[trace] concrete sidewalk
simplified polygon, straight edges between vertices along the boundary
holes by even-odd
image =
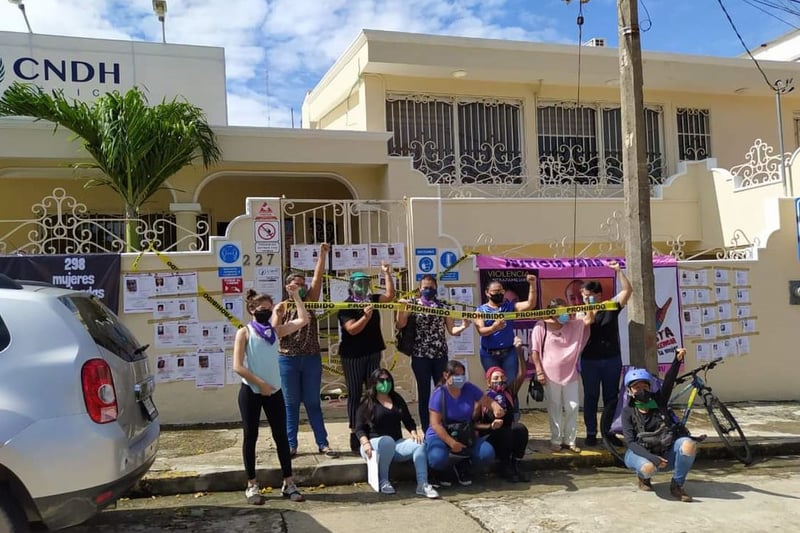
[[[137,496],[241,490],[246,484],[241,455],[241,429],[233,426],[229,428],[162,428],[158,457],[149,472],[132,492]],[[349,452],[349,432],[346,419],[326,411],[326,426],[331,446],[342,455],[338,458],[329,458],[317,453],[310,427],[304,421],[299,436],[299,452],[293,461],[294,475],[299,485],[308,486],[352,484],[366,481],[366,467],[364,461]],[[767,456],[800,454],[800,402],[746,403],[729,406],[748,439],[756,459]],[[584,450],[579,454],[566,452],[553,453],[548,450],[549,428],[546,412],[541,410],[523,411],[521,421],[528,427],[531,436],[524,464],[528,471],[548,469],[609,466],[614,464],[612,456],[600,446],[593,448],[583,448],[582,421],[579,421],[579,444]],[[281,475],[269,427],[262,425],[257,448],[258,479],[263,486],[281,487]],[[700,445],[699,458],[723,458],[729,456],[712,428],[705,410],[701,407],[694,410],[689,425],[694,435],[706,434],[710,437]],[[410,463],[392,467],[392,479],[414,479]]]

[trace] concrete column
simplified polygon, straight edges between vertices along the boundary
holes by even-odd
[[[191,237],[196,234],[197,216],[203,211],[200,203],[171,203],[169,206],[171,212],[175,214],[177,250],[180,251],[187,251],[191,250],[190,245],[197,241]]]

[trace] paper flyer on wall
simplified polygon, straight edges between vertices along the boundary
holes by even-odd
[[[157,273],[154,275],[155,295],[182,295],[197,294],[198,281],[196,272],[172,272],[170,273]]]
[[[204,322],[200,323],[200,329],[201,333],[199,339],[198,345],[202,348],[225,347],[223,329],[226,323],[221,321],[216,322]]]
[[[235,296],[227,296],[222,298],[222,304],[225,309],[235,317],[240,320],[244,320],[244,303],[243,296],[239,295]]]
[[[176,360],[175,381],[193,381],[196,379],[197,365],[198,362],[196,353],[192,352],[192,353],[178,354],[174,355]]]
[[[217,388],[225,386],[225,355],[222,349],[204,348],[198,351],[197,356],[198,366],[196,376],[196,388]]]
[[[156,366],[155,379],[156,383],[164,383],[174,381],[176,380],[177,358],[171,355],[158,355],[156,358]]]
[[[316,244],[292,244],[290,251],[290,267],[296,270],[309,271],[314,271],[320,252],[320,246]],[[330,259],[326,255],[325,262],[325,268],[327,271],[330,267]]]
[[[475,352],[474,325],[471,325],[458,336],[447,336],[448,350],[451,355],[473,355]],[[446,298],[449,303],[454,305],[457,309],[463,306],[467,309],[474,309],[474,287],[458,286],[460,287],[447,287],[447,293]],[[462,322],[461,320],[456,320],[455,325],[460,326]]]
[[[369,245],[369,266],[373,268],[379,268],[383,261],[395,268],[406,268],[405,253],[405,247],[403,243],[374,243]]]
[[[237,385],[241,383],[241,377],[234,371],[233,360],[233,355],[229,353],[225,355],[226,371],[226,385]]]
[[[276,303],[283,299],[284,285],[282,282],[281,270],[279,266],[256,266],[254,269],[254,290],[259,293],[270,295]]]
[[[232,348],[234,342],[237,329],[234,325],[226,321],[223,326],[223,344],[225,347]]]
[[[748,285],[749,273],[747,270],[735,270],[734,275],[734,282],[735,286],[739,287]]]
[[[153,314],[154,319],[166,319],[181,318],[185,320],[197,320],[197,297],[189,298],[163,299],[155,299]]]
[[[728,270],[723,268],[714,268],[714,284],[728,284]]]
[[[335,270],[352,270],[365,269],[369,268],[369,252],[367,244],[356,244],[352,245],[332,245],[333,254],[332,267]]]
[[[701,335],[701,326],[702,322],[701,317],[701,312],[699,308],[684,308],[682,312],[682,328],[685,337],[697,337]]]
[[[154,306],[154,302],[152,298],[155,294],[155,280],[153,275],[148,273],[140,274],[125,274],[124,278],[123,309],[124,313],[140,313],[153,312]]]
[[[199,323],[195,322],[165,322],[163,323],[154,324],[154,336],[156,348],[193,347],[200,343],[201,332]]]
[[[341,302],[345,300],[349,297],[349,285],[347,281],[336,279],[331,279],[329,283],[330,296],[330,300],[334,302]]]

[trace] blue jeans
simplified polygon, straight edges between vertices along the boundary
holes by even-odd
[[[318,448],[324,448],[328,446],[328,436],[324,424],[320,395],[321,389],[322,366],[320,354],[308,354],[310,355],[278,356],[282,388],[286,403],[286,410],[287,430],[290,448],[298,448],[298,434],[300,403],[304,403],[310,426],[313,431]]]
[[[620,377],[622,366],[620,357],[594,360],[588,359],[580,359],[581,373],[584,391],[584,420],[587,436],[597,436],[597,414],[600,395],[602,385],[602,396],[604,406],[609,404],[618,397],[620,389]]]
[[[481,348],[480,355],[480,360],[485,373],[490,368],[494,366],[501,367],[505,373],[509,383],[513,382],[517,375],[519,370],[519,364],[516,349],[512,347],[501,356],[494,356],[490,355]],[[517,394],[514,399],[514,410],[515,415],[519,413],[519,399]]]
[[[420,421],[423,433],[429,426],[429,401],[431,393],[431,383],[438,384],[447,365],[448,361],[447,357],[432,358],[420,357],[412,357],[411,362],[411,367],[417,383],[417,392]]]
[[[445,442],[440,439],[437,435],[426,435],[425,444],[427,451],[428,463],[431,469],[439,471],[444,471],[455,462],[450,455],[450,449]],[[495,459],[495,451],[491,444],[484,437],[476,439],[471,447],[465,449],[465,454],[471,459],[473,467],[480,470],[486,470],[492,465]]]
[[[677,484],[682,485],[685,483],[687,475],[693,465],[695,459],[695,455],[686,455],[681,450],[682,443],[692,440],[688,437],[683,437],[676,440],[671,449],[663,454],[663,458],[668,461],[668,466],[661,471],[669,471],[674,469],[673,479]],[[651,462],[628,449],[625,454],[624,459],[625,466],[630,469],[635,471],[640,478],[644,479],[648,479],[652,476],[642,472],[642,467]]]
[[[401,462],[413,461],[418,485],[428,484],[427,471],[428,466],[425,445],[417,443],[412,439],[402,439],[395,441],[391,436],[381,436],[370,440],[371,448],[378,451],[378,465],[379,483],[389,481],[389,469],[392,461]],[[362,446],[360,451],[362,458],[367,459]]]

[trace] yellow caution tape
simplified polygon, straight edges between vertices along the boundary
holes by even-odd
[[[504,320],[527,319],[540,319],[565,314],[571,314],[594,311],[616,310],[619,306],[617,302],[609,301],[599,303],[523,311],[499,313],[493,313],[466,311],[461,311],[443,308],[396,302],[381,303],[377,302],[304,302],[305,307],[310,310],[319,309],[329,310],[356,309],[363,309],[369,306],[376,310],[392,310],[409,312],[419,314],[429,314],[447,318],[462,319]]]

